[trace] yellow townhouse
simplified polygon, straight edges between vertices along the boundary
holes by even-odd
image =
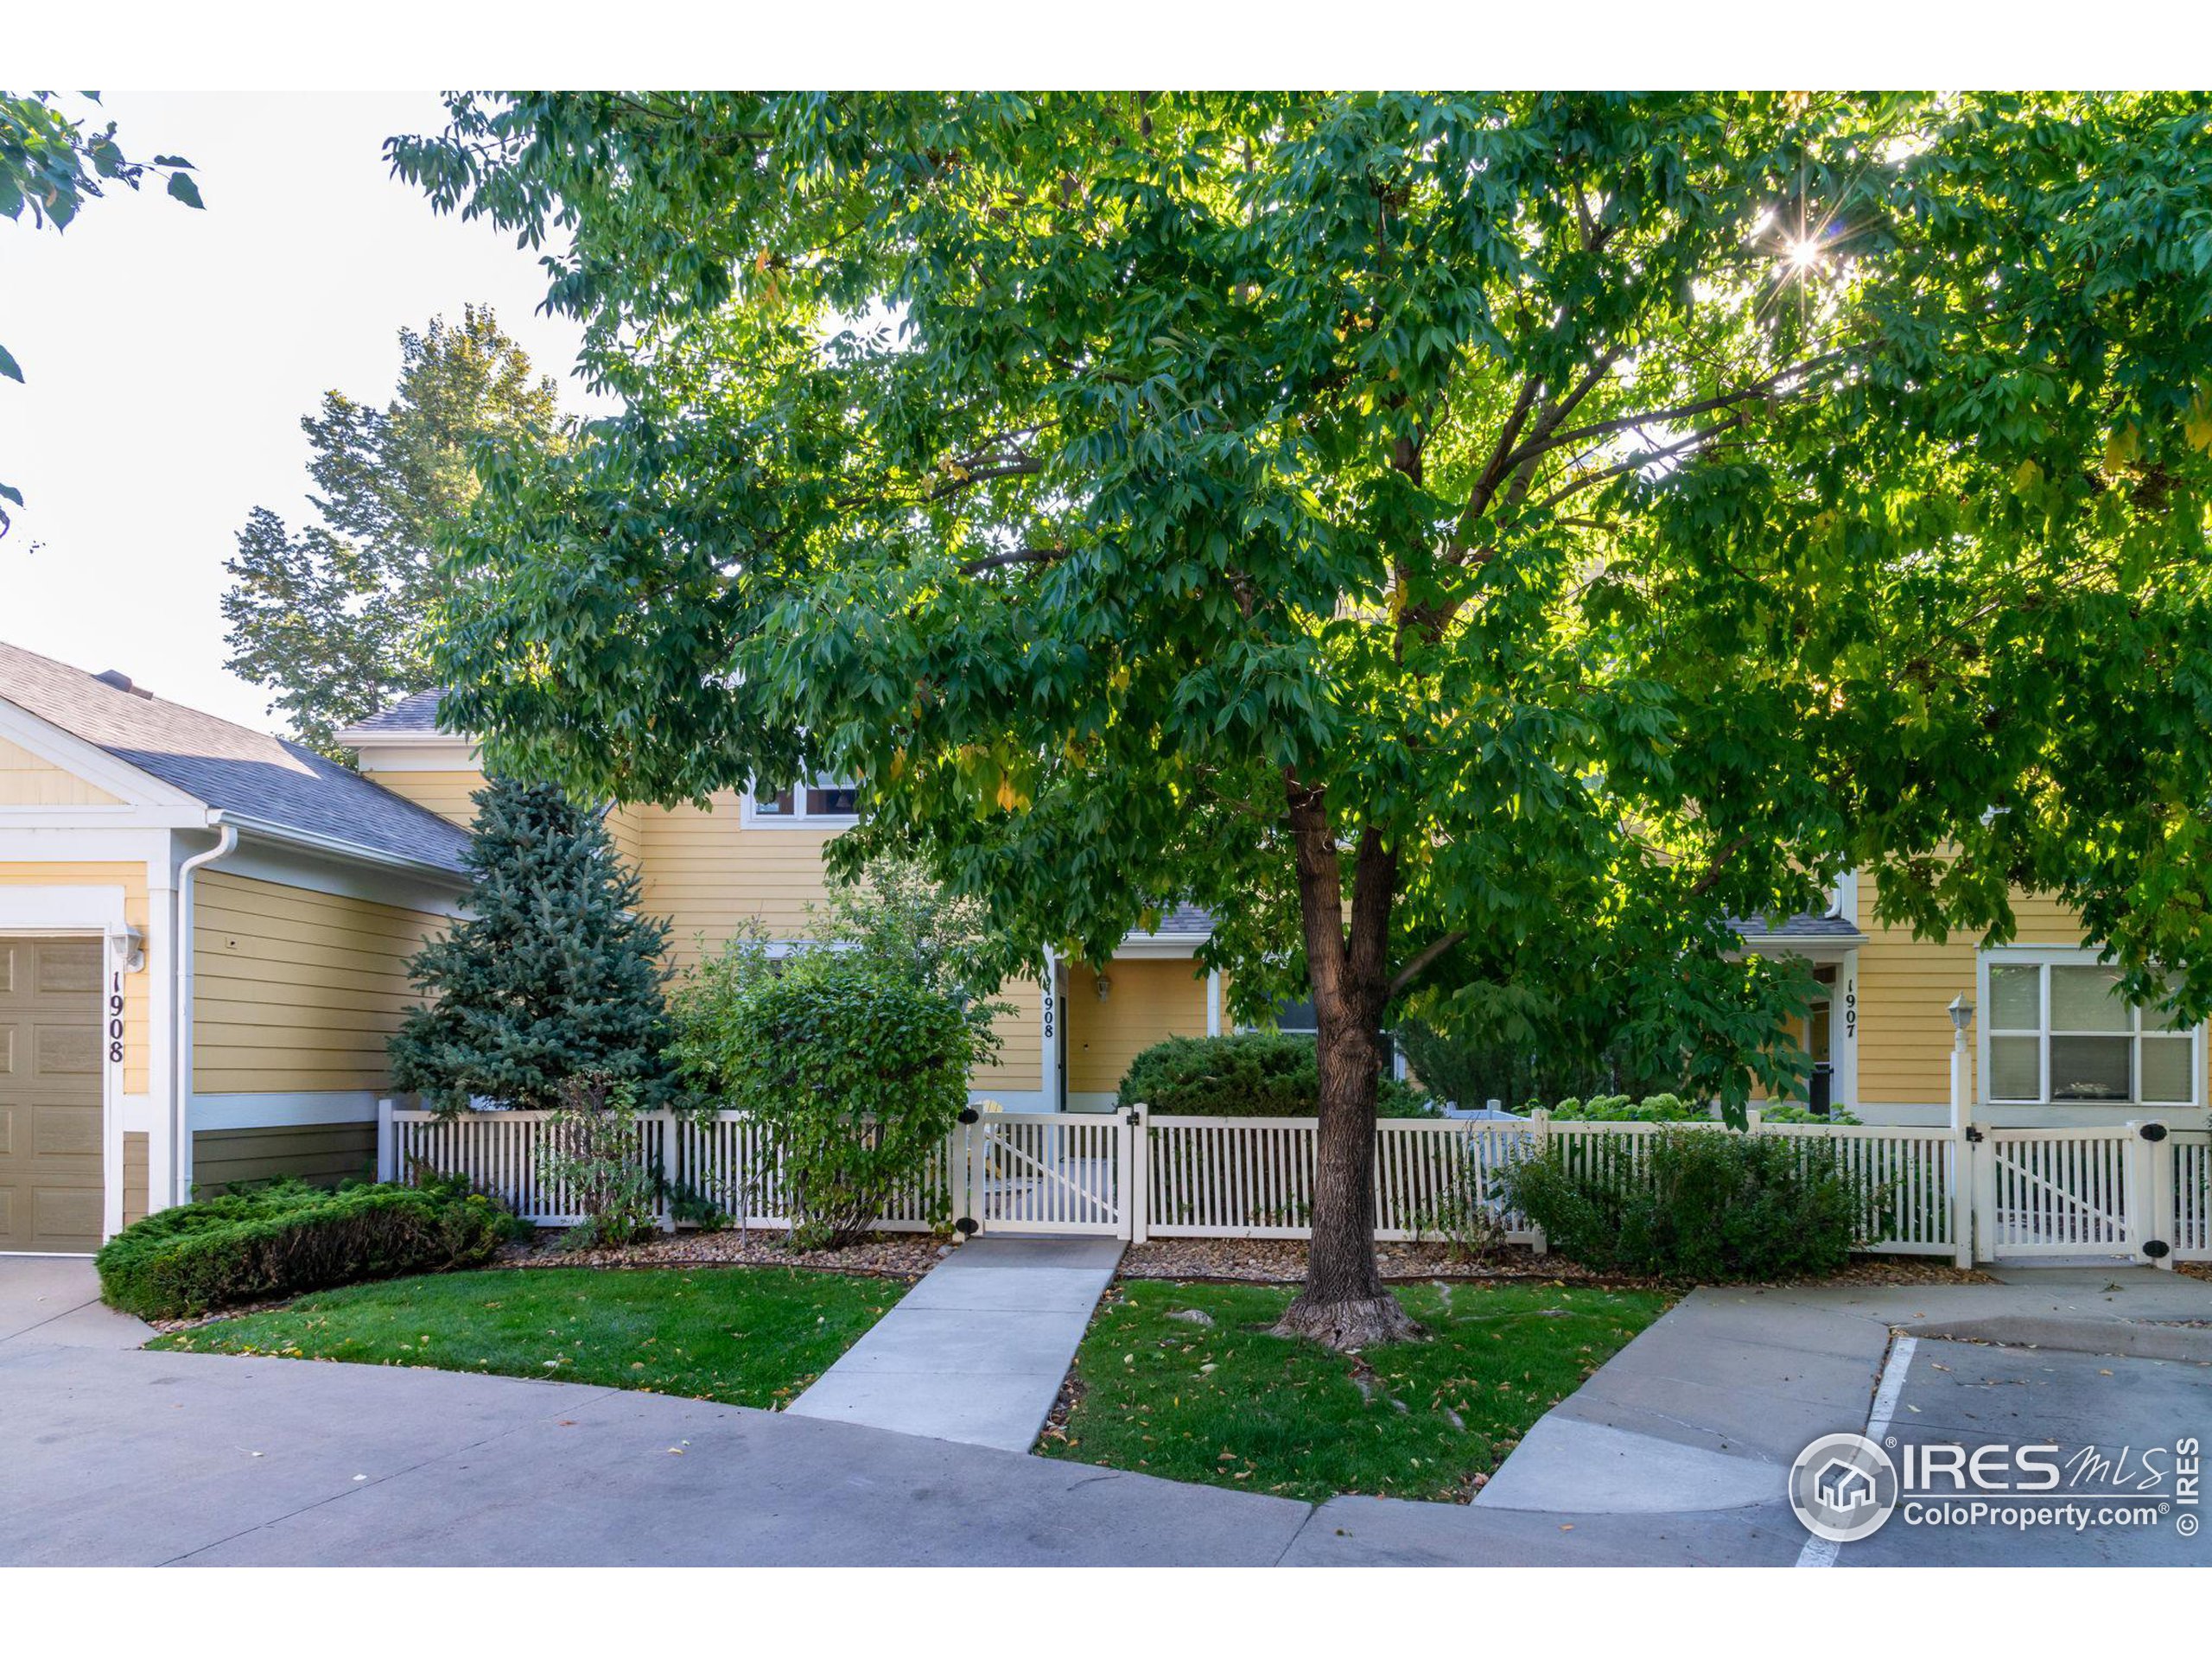
[[[152,696],[118,673],[94,674],[0,643],[0,1252],[87,1252],[137,1216],[238,1181],[289,1173],[327,1182],[372,1169],[378,1096],[389,1086],[384,1046],[409,997],[405,962],[422,939],[458,912],[465,836],[448,821],[309,751]]]
[[[474,744],[437,728],[435,693],[412,697],[343,734],[361,760],[358,774],[293,745],[150,696],[118,673],[94,674],[0,644],[0,1251],[87,1251],[136,1216],[238,1180],[287,1173],[327,1181],[370,1170],[378,1098],[390,1087],[385,1046],[410,997],[405,963],[419,943],[459,913],[471,794],[483,781]],[[1825,912],[1743,929],[1745,950],[1795,953],[1812,963],[1822,995],[1800,1039],[1821,1069],[1818,1092],[1873,1123],[1940,1123],[1948,1118],[1954,1000],[1970,1002],[1970,1112],[1979,1122],[2052,1126],[2201,1115],[2208,1101],[2204,1032],[2126,1005],[2063,906],[2021,897],[2018,939],[2001,947],[1922,941],[1874,924],[1872,882],[1845,877]],[[1203,912],[1180,906],[1154,932],[1132,933],[1104,968],[1054,960],[1042,982],[1012,984],[998,1063],[972,1078],[972,1096],[1019,1109],[1105,1111],[1136,1052],[1163,1038],[1226,1030],[1221,982],[1194,961],[1211,925]],[[641,873],[646,908],[671,918],[677,966],[715,948],[745,917],[791,944],[809,937],[809,903],[824,896],[823,844],[855,817],[853,787],[825,778],[772,798],[732,791],[707,809],[620,806],[608,815],[614,842]]]
[[[1961,937],[1939,944],[1875,923],[1872,881],[1851,874],[1837,883],[1825,912],[1743,928],[1746,951],[1789,952],[1810,962],[1821,989],[1811,1020],[1794,1035],[1816,1065],[1815,1095],[1875,1123],[1940,1124],[1949,1118],[1954,1000],[1974,1006],[1968,1057],[1970,1109],[1974,1120],[2004,1126],[2116,1122],[2138,1116],[2172,1119],[2205,1108],[2207,1058],[2202,1028],[2175,1028],[2112,995],[2114,971],[2097,963],[2069,912],[2051,901],[2017,893],[2018,940],[1991,949]],[[974,1094],[1019,1109],[1107,1110],[1134,1056],[1162,1038],[1224,1032],[1223,986],[1193,961],[1211,927],[1204,912],[1181,906],[1153,933],[1132,933],[1104,969],[1053,961],[1046,981],[1007,988],[1021,1012],[1003,1028],[1000,1063],[974,1078]],[[770,799],[732,791],[708,810],[620,807],[611,817],[615,840],[641,870],[646,909],[671,918],[679,962],[715,947],[741,918],[756,918],[780,939],[805,939],[809,904],[823,897],[823,845],[855,817],[852,785],[824,778]],[[363,772],[391,790],[463,824],[482,776],[472,742],[437,729],[437,693],[411,697],[341,735],[358,749]],[[1291,1007],[1280,1016],[1284,1028],[1310,1027],[1310,1014]]]
[[[1135,1053],[1166,1036],[1219,1034],[1225,1028],[1221,981],[1198,969],[1194,959],[1211,925],[1202,911],[1179,906],[1154,931],[1132,933],[1103,970],[1054,960],[1045,980],[1010,982],[1001,995],[1017,1011],[999,1027],[1001,1047],[996,1064],[971,1077],[971,1098],[1020,1110],[1107,1111]],[[856,794],[849,782],[823,779],[771,798],[735,791],[715,798],[709,809],[620,806],[607,817],[613,842],[641,874],[644,909],[671,920],[671,954],[679,969],[720,946],[742,920],[757,919],[778,941],[801,944],[810,936],[810,909],[827,896],[823,851],[827,842],[855,820]],[[484,782],[474,743],[437,728],[438,693],[426,691],[339,734],[357,753],[364,776],[461,826],[471,821],[471,796]]]

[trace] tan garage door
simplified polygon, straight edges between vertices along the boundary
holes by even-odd
[[[69,1252],[96,1250],[101,1241],[104,1204],[99,1033],[102,945],[99,939],[0,938],[0,1250]]]

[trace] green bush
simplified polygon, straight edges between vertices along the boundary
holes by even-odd
[[[485,1264],[520,1227],[513,1217],[463,1184],[354,1185],[331,1191],[286,1179],[157,1212],[126,1228],[103,1248],[95,1261],[106,1303],[148,1319],[186,1317],[215,1307],[376,1279]]]
[[[570,1079],[561,1091],[561,1106],[546,1119],[537,1159],[540,1179],[551,1189],[565,1189],[582,1219],[564,1233],[559,1243],[563,1249],[593,1249],[630,1243],[657,1228],[659,1180],[639,1161],[639,1091],[633,1081],[588,1077]]]
[[[920,1173],[967,1108],[967,1072],[990,1058],[995,1039],[960,1000],[929,988],[904,969],[861,952],[812,950],[776,962],[766,957],[758,942],[741,939],[694,976],[676,998],[677,1055],[697,1090],[766,1124],[780,1154],[781,1198],[791,1217],[792,1249],[842,1248],[870,1231],[888,1199]]]
[[[1552,1109],[1551,1116],[1559,1120],[1653,1122],[1678,1122],[1709,1120],[1713,1114],[1702,1103],[1686,1101],[1673,1093],[1650,1095],[1637,1102],[1624,1095],[1592,1096],[1586,1099],[1567,1098]]]
[[[1797,1103],[1782,1102],[1778,1103],[1752,1103],[1766,1123],[1819,1124],[1857,1126],[1863,1121],[1841,1106],[1834,1106],[1826,1116],[1816,1116],[1807,1107]]]
[[[1145,1049],[1135,1058],[1120,1085],[1118,1102],[1124,1108],[1143,1101],[1157,1115],[1221,1116],[1315,1116],[1319,1084],[1314,1039],[1292,1033],[1251,1033],[1220,1037],[1170,1039]],[[1387,1076],[1379,1081],[1377,1116],[1394,1118],[1430,1117],[1438,1114],[1427,1095]]]
[[[1714,1116],[1708,1106],[1668,1092],[1649,1096],[1639,1101],[1620,1095],[1563,1100],[1550,1111],[1555,1120],[1654,1122],[1685,1122],[1713,1121]],[[1803,1104],[1783,1103],[1752,1103],[1766,1123],[1824,1123],[1856,1126],[1860,1121],[1853,1114],[1837,1107],[1826,1117],[1815,1116]]]
[[[1586,1267],[1701,1282],[1823,1276],[1844,1267],[1853,1249],[1884,1230],[1886,1195],[1848,1175],[1835,1146],[1815,1140],[1764,1136],[1720,1128],[1662,1128],[1643,1141],[1640,1165],[1630,1137],[1553,1141],[1543,1152],[1510,1165],[1501,1173],[1504,1201],[1545,1232],[1548,1246]]]

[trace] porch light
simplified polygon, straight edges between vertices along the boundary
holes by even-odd
[[[1961,994],[1948,1006],[1948,1010],[1955,1031],[1962,1035],[1970,1029],[1975,1010],[1974,1004]]]
[[[1111,981],[1108,975],[1101,971],[1096,977],[1096,993],[1098,1000],[1103,1003],[1108,1000],[1111,988]]]

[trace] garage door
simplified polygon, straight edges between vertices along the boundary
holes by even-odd
[[[102,942],[96,938],[0,938],[0,1251],[94,1251],[101,1242],[104,1205],[99,1028]]]

